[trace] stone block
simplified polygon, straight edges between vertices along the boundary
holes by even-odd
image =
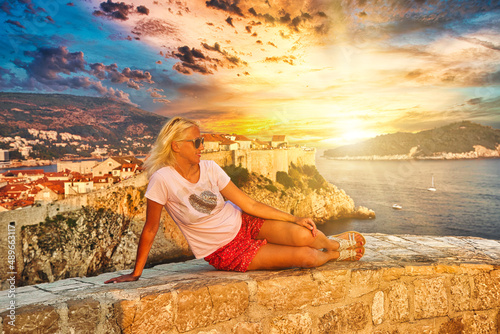
[[[248,307],[249,301],[249,294],[248,285],[244,282],[239,282],[223,285],[216,285],[208,287],[212,302],[213,308],[213,319],[215,322],[219,321],[223,321],[238,317],[239,315],[243,314]]]
[[[471,295],[470,276],[466,275],[459,275],[451,278],[450,296],[451,300],[451,305],[452,309],[456,312],[461,311],[466,311],[471,309]]]
[[[99,321],[99,302],[95,300],[89,298],[82,300],[71,300],[67,302],[68,312],[68,326],[73,333],[77,334],[82,333],[91,333],[95,332]]]
[[[390,287],[387,293],[388,306],[387,313],[387,318],[392,320],[396,322],[404,322],[409,320],[410,311],[409,304],[409,296],[408,287],[403,283],[396,283]]]
[[[372,320],[374,325],[378,325],[382,323],[383,322],[384,312],[384,294],[382,291],[378,291],[375,295],[373,300],[372,307]]]
[[[382,279],[385,281],[390,281],[398,279],[405,274],[405,270],[406,269],[397,267],[395,268],[387,268],[383,269],[382,275]]]
[[[60,317],[53,306],[32,305],[16,309],[15,316],[15,322],[14,326],[8,323],[12,320],[8,316],[8,311],[1,314],[3,321],[3,329],[5,334],[26,334],[45,333],[49,334],[54,333],[58,333],[60,329],[59,322]]]
[[[272,319],[271,324],[271,329],[270,333],[275,334],[312,334],[312,321],[311,316],[307,313],[303,313],[301,314],[288,314],[288,315]]]
[[[274,278],[257,282],[258,289],[257,292],[258,304],[266,307],[271,310],[287,310],[300,308],[306,305],[311,305],[318,295],[318,284],[308,275],[304,275],[300,276],[291,276]]]
[[[144,296],[139,300],[124,300],[115,304],[115,309],[117,321],[119,326],[124,333],[154,333],[160,330],[166,331],[173,327],[173,322],[175,314],[175,305],[172,293],[163,291],[164,292],[152,293]]]
[[[449,334],[464,333],[465,326],[464,325],[461,316],[460,318],[456,318],[450,319],[441,325],[439,329],[439,334]]]
[[[467,312],[460,316],[449,320],[441,325],[439,330],[439,334],[449,334],[462,333],[473,334],[494,333],[498,333],[498,311],[494,310],[489,311]]]
[[[351,333],[365,329],[369,321],[369,307],[366,305],[360,302],[341,307],[336,308],[320,317],[319,319],[318,330],[321,333]]]
[[[235,334],[262,334],[263,332],[261,323],[240,322],[233,327],[232,333]]]
[[[464,273],[472,275],[479,274],[491,271],[495,268],[493,266],[488,264],[472,263],[462,263],[464,264],[460,264],[460,266],[463,272]]]
[[[409,276],[427,276],[435,274],[435,270],[434,266],[406,266],[405,269],[405,274]]]
[[[500,277],[492,277],[488,274],[481,274],[473,277],[472,300],[472,305],[473,309],[478,310],[482,310],[500,306]]]
[[[318,282],[318,295],[313,304],[314,306],[327,304],[334,303],[340,300],[346,296],[348,289],[348,270],[332,270],[334,271],[324,270],[326,271],[314,272],[313,275],[315,281]]]
[[[444,277],[437,277],[435,278],[423,279],[414,281],[415,293],[415,318],[418,319],[428,318],[447,315],[448,311],[448,300],[446,290],[446,282]]]
[[[211,322],[212,308],[212,302],[209,291],[207,287],[202,287],[200,288],[195,288],[178,291],[177,300],[178,298],[178,308],[176,322],[176,326],[179,332],[185,332],[196,328],[208,326]]]
[[[118,324],[117,319],[116,313],[113,305],[105,304],[100,304],[101,310],[104,314],[104,318],[102,322],[98,326],[96,333],[117,334],[121,334],[122,331]]]
[[[463,270],[457,265],[448,265],[438,264],[440,265],[436,265],[435,268],[436,273],[441,274],[441,273],[458,274],[462,274]]]
[[[351,279],[351,284],[349,294],[349,296],[356,298],[378,289],[380,285],[381,274],[381,270],[358,270],[352,272]]]

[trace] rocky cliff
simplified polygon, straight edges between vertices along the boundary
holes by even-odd
[[[253,174],[248,182],[240,188],[254,199],[299,217],[312,217],[317,224],[322,224],[328,221],[346,218],[353,218],[366,219],[375,218],[375,212],[364,207],[355,207],[354,201],[344,191],[331,184],[325,182],[322,187],[318,189],[291,187],[287,188],[279,183],[269,183],[264,177]]]
[[[59,214],[39,224],[23,226],[21,233],[22,245],[22,264],[21,285],[26,285],[52,281],[72,277],[93,276],[103,272],[116,271],[133,267],[139,238],[142,230],[146,213],[146,202],[144,196],[146,185],[137,187],[130,186],[115,188],[89,200],[88,205],[81,209]],[[318,224],[331,220],[348,217],[369,218],[374,217],[374,212],[365,208],[355,208],[353,200],[342,190],[323,181],[304,186],[311,177],[304,176],[297,180],[302,185],[289,187],[256,174],[250,174],[241,188],[252,197],[262,202],[298,216],[313,217]],[[148,266],[190,258],[192,255],[182,234],[170,217],[164,212],[162,218],[162,223],[148,258]]]

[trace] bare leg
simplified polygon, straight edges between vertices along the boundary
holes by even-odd
[[[321,251],[307,246],[299,247],[279,245],[268,243],[261,247],[247,269],[249,270],[268,269],[279,269],[295,267],[310,268],[320,266],[331,260],[337,259],[339,256],[339,252],[333,251]],[[362,248],[358,248],[355,250],[357,254],[356,260],[359,260],[363,254]]]
[[[339,243],[333,240],[328,239],[321,231],[318,231],[316,237],[313,236],[310,230],[301,226],[288,222],[272,220],[265,220],[259,233],[257,239],[266,239],[271,243],[280,245],[299,246],[308,246],[317,249],[337,250],[339,247]],[[362,242],[362,238],[356,235],[357,246],[364,246]]]

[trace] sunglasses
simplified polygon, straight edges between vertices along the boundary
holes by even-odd
[[[199,137],[194,139],[188,140],[178,140],[182,142],[182,141],[193,142],[195,150],[196,148],[197,150],[200,146],[200,145],[204,144],[204,139],[203,137]]]

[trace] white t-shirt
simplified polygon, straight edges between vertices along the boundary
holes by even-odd
[[[145,196],[149,199],[165,206],[166,210],[181,230],[196,258],[206,257],[218,249],[233,240],[241,226],[241,209],[229,201],[225,202],[220,190],[224,189],[230,181],[229,176],[214,161],[206,160],[200,160],[200,177],[197,183],[192,183],[185,179],[172,167],[164,167],[158,170],[151,176]]]

